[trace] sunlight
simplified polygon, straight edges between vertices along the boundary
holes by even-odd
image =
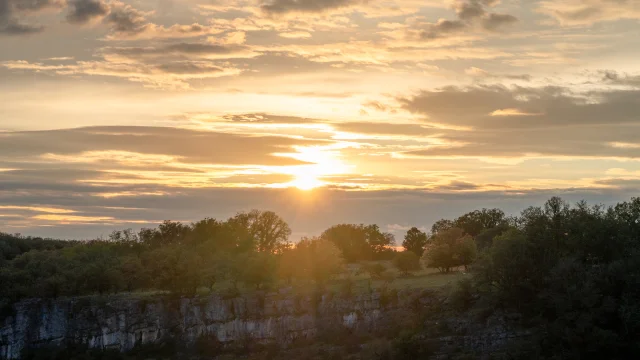
[[[311,174],[301,174],[296,176],[296,178],[287,185],[295,187],[301,190],[307,191],[319,187],[324,186],[326,183],[318,179],[315,175]]]
[[[306,191],[327,185],[327,182],[320,179],[328,176],[348,173],[352,166],[347,165],[340,159],[341,155],[338,147],[334,144],[330,146],[295,147],[296,153],[277,154],[277,155],[290,157],[299,160],[312,163],[308,165],[301,165],[282,167],[279,172],[295,177],[292,181],[280,185],[283,187],[294,187]]]

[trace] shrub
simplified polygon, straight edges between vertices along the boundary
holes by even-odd
[[[393,261],[394,266],[404,275],[407,275],[414,271],[421,270],[420,259],[414,252],[410,251],[405,251],[397,254]]]

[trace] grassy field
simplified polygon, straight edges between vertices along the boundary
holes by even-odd
[[[380,288],[386,285],[388,288],[399,289],[433,288],[440,287],[454,283],[468,276],[461,268],[448,274],[441,273],[435,269],[423,269],[406,276],[401,275],[393,266],[390,261],[384,262],[379,262],[387,268],[386,273],[388,277],[393,280],[389,281],[372,279],[367,273],[361,270],[362,265],[356,264],[349,266],[349,272],[341,278],[344,281],[346,277],[350,278],[355,282],[354,290],[365,291],[370,288]],[[338,279],[337,283],[341,283]]]
[[[397,290],[408,289],[425,289],[442,287],[454,283],[469,276],[462,267],[446,274],[439,272],[435,269],[423,269],[404,276],[397,271],[389,261],[378,261],[386,267],[386,280],[372,279],[367,272],[362,270],[364,264],[351,264],[346,267],[346,271],[337,278],[328,283],[326,289],[335,293],[343,292],[349,286],[352,294],[366,293],[372,290],[384,288]],[[244,295],[256,292],[258,289],[251,287],[246,287],[240,282],[235,289],[230,281],[224,280],[217,283],[212,291],[207,288],[199,288],[197,296],[207,296],[213,293],[220,294],[227,296]],[[279,281],[267,287],[266,291],[276,291],[280,289],[291,287],[295,293],[311,293],[317,290],[316,286],[312,283],[306,282],[295,282],[289,285],[283,281]],[[166,291],[156,290],[144,290],[124,293],[105,295],[111,299],[118,298],[151,299],[170,294]],[[75,298],[102,298],[102,295],[87,295]]]

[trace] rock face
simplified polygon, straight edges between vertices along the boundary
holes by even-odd
[[[395,309],[410,307],[411,294],[399,292],[390,301],[379,293],[373,292],[368,294],[345,297],[327,295],[319,296],[299,296],[283,293],[260,294],[231,298],[216,296],[180,299],[165,297],[138,299],[131,297],[59,299],[55,300],[31,299],[14,304],[13,313],[0,320],[0,359],[18,359],[23,349],[30,347],[63,345],[70,343],[83,344],[91,348],[112,349],[127,351],[139,345],[152,344],[171,339],[187,344],[192,344],[201,337],[214,338],[223,343],[248,340],[263,343],[277,343],[283,345],[299,339],[311,339],[320,332],[341,328],[372,330],[377,326],[384,326],[384,317]]]

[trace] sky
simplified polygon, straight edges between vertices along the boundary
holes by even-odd
[[[81,239],[105,236],[113,229],[151,227],[165,219],[188,222],[208,217],[224,219],[242,210],[275,210],[293,227],[292,241],[339,223],[376,223],[399,238],[412,226],[428,229],[433,222],[479,208],[500,207],[511,215],[556,195],[573,202],[583,199],[608,205],[637,195],[640,188],[640,29],[640,1],[636,0],[180,0],[0,0],[0,232]]]

